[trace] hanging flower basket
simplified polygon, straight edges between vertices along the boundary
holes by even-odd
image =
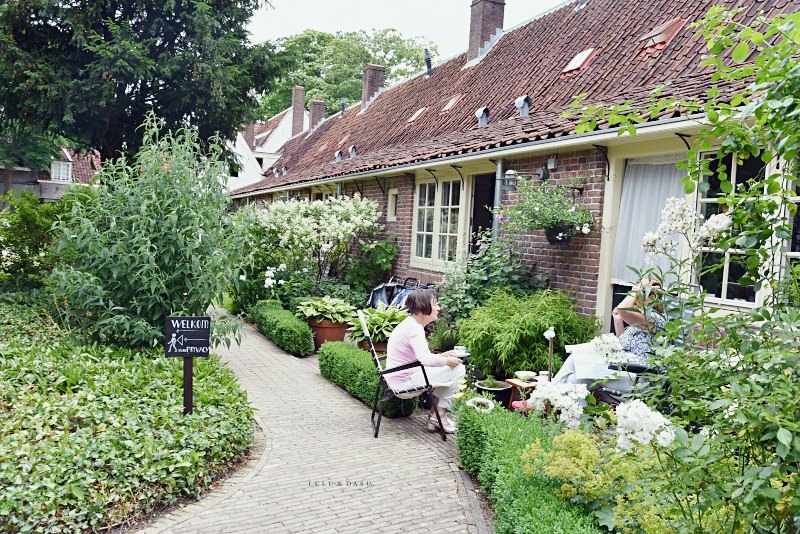
[[[558,225],[545,229],[545,236],[550,244],[568,244],[570,241],[575,229],[570,225]]]

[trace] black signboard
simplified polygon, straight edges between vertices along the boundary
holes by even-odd
[[[165,348],[167,356],[208,356],[210,340],[210,317],[171,317],[166,318],[165,337]]]
[[[174,356],[183,357],[184,362],[183,369],[183,388],[184,414],[190,414],[193,410],[193,356],[208,356],[210,352],[210,317],[177,317],[171,316],[166,318],[165,327],[165,346],[166,356]]]

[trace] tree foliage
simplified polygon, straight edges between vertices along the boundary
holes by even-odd
[[[43,131],[54,131],[82,145],[97,148],[104,159],[117,156],[120,150],[134,150],[141,145],[141,133],[136,131],[150,109],[163,118],[168,129],[190,124],[198,128],[201,140],[219,132],[223,138],[231,139],[257,108],[255,90],[265,90],[278,67],[271,44],[249,46],[245,25],[263,0],[214,0],[146,2],[115,0],[83,0],[71,3],[58,0],[10,0],[0,5],[0,107],[7,117]]]
[[[60,246],[72,249],[75,259],[71,266],[56,271],[54,283],[63,299],[60,304],[66,321],[79,327],[96,339],[117,344],[146,346],[158,343],[166,315],[204,315],[212,300],[221,300],[224,289],[239,278],[233,256],[241,249],[242,240],[236,226],[229,224],[229,200],[219,179],[227,175],[227,167],[220,159],[222,148],[218,142],[211,142],[208,158],[203,158],[196,129],[188,129],[162,134],[164,123],[150,114],[144,126],[143,147],[132,159],[122,158],[106,163],[99,176],[101,185],[96,200],[86,203],[76,202],[68,218],[56,225]]]
[[[421,70],[424,66],[424,49],[428,48],[434,55],[437,47],[428,41],[418,38],[405,38],[395,29],[374,30],[369,31],[327,33],[311,30],[279,40],[277,44],[289,66],[282,77],[262,100],[262,115],[266,118],[276,115],[291,105],[291,92],[293,85],[305,86],[307,102],[317,99],[326,101],[328,116],[338,111],[341,97],[345,98],[346,106],[359,101],[361,97],[363,71],[368,62],[385,66],[387,82],[408,76]]]

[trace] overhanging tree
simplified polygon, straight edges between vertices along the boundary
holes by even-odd
[[[0,6],[0,106],[8,117],[42,131],[53,131],[81,145],[97,148],[104,159],[116,156],[122,150],[135,150],[141,143],[141,134],[136,130],[151,109],[172,129],[188,123],[197,128],[202,140],[218,132],[226,139],[233,139],[242,124],[253,118],[257,105],[257,91],[265,91],[280,65],[270,44],[249,45],[245,25],[264,0],[167,0],[160,2],[113,0],[10,0]]]

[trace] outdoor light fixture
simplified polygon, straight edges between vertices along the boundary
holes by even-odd
[[[548,158],[547,165],[547,169],[550,170],[554,170],[557,168],[558,162],[558,157],[556,153]]]
[[[504,177],[502,181],[501,190],[505,192],[509,192],[516,191],[516,182],[518,178],[518,174],[515,170],[509,169],[504,173]]]

